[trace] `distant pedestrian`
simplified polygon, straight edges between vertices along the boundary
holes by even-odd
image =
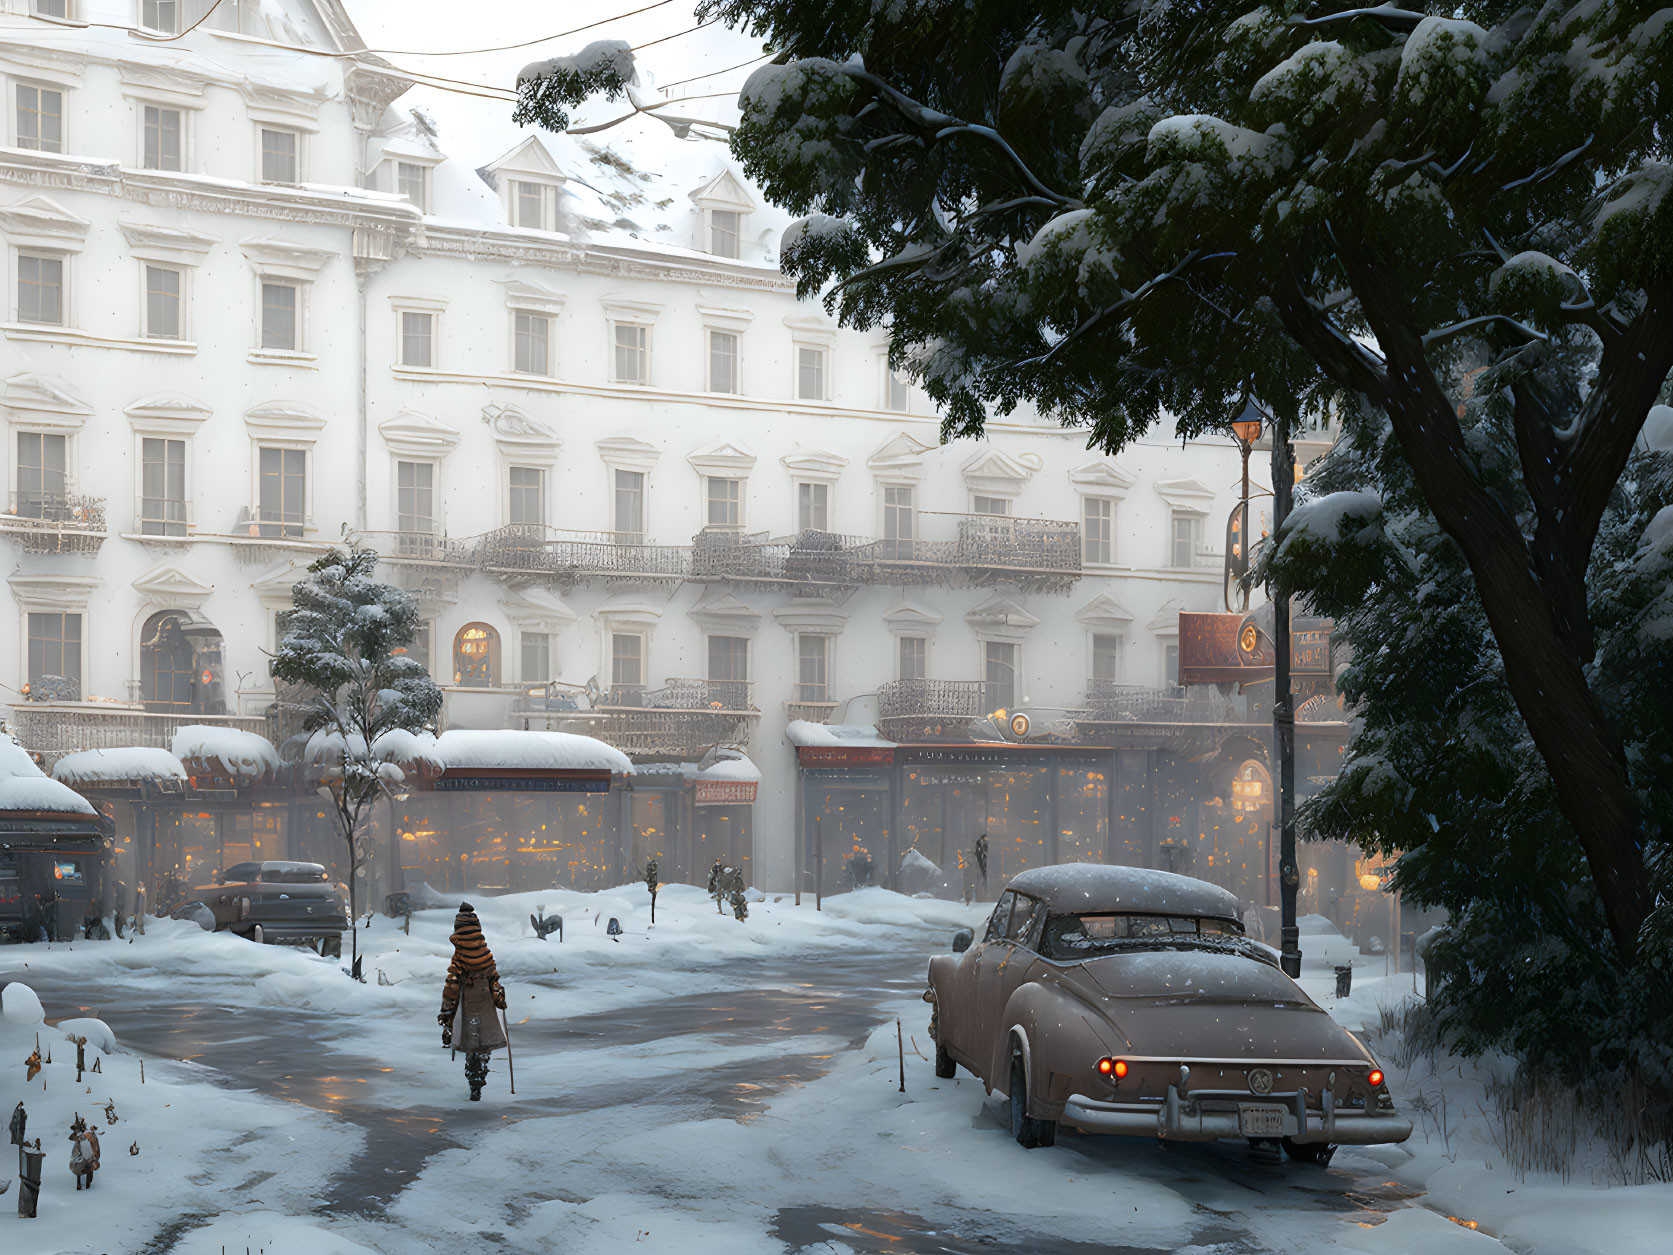
[[[470,904],[462,902],[455,920],[455,929],[450,938],[455,950],[448,969],[438,1021],[441,1025],[443,1045],[466,1054],[466,1072],[470,1101],[479,1101],[488,1071],[490,1052],[508,1045],[502,1014],[507,1004],[493,956],[483,937],[480,921]]]

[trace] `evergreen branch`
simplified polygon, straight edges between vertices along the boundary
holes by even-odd
[[[1503,323],[1531,340],[1549,342],[1550,336],[1504,314],[1492,313],[1471,318],[1430,331],[1421,336],[1421,343],[1426,348],[1442,343],[1466,331],[1495,323]]]

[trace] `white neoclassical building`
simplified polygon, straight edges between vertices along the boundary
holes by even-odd
[[[297,572],[325,547],[356,537],[387,555],[387,574],[418,594],[427,628],[417,647],[447,691],[446,726],[580,730],[620,746],[643,767],[628,825],[666,831],[649,781],[691,782],[722,746],[745,750],[762,773],[752,819],[756,879],[786,886],[804,859],[792,721],[928,735],[999,707],[1032,711],[1039,727],[1084,714],[1094,691],[1173,693],[1180,612],[1221,610],[1224,527],[1239,489],[1239,449],[1230,437],[1181,444],[1161,430],[1112,458],[1088,449],[1086,435],[1022,411],[992,420],[986,440],[943,444],[926,398],[887,367],[884,337],[839,328],[818,305],[799,301],[775,262],[785,218],[740,177],[723,148],[642,119],[589,139],[516,132],[442,142],[433,120],[396,104],[411,83],[363,47],[336,0],[224,3],[202,26],[166,43],[87,21],[179,32],[203,14],[206,0],[0,0],[0,229],[8,299],[0,339],[10,613],[0,613],[0,678],[19,739],[48,757],[87,746],[167,742],[176,725],[220,720],[263,731],[274,694],[266,663]]]

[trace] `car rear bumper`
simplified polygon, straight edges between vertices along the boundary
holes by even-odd
[[[1065,1102],[1063,1122],[1088,1132],[1148,1136],[1170,1141],[1200,1142],[1245,1138],[1236,1105],[1202,1106],[1190,1098],[1181,1098],[1172,1085],[1166,1101],[1159,1103],[1119,1103],[1093,1099],[1077,1093]],[[1285,1108],[1283,1136],[1297,1142],[1360,1145],[1404,1142],[1412,1132],[1411,1122],[1392,1113],[1368,1113],[1355,1109],[1337,1110],[1328,1092],[1321,1109],[1309,1109],[1293,1095],[1273,1096],[1261,1106],[1281,1105]]]
[[[322,920],[288,921],[246,920],[234,926],[234,930],[245,936],[252,935],[256,925],[262,929],[263,940],[269,942],[282,942],[301,941],[337,937],[347,930],[346,921]]]

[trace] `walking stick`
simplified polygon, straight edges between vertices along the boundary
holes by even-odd
[[[509,1025],[508,1018],[502,1015],[502,1030],[506,1040],[508,1068],[509,1089],[511,1094],[515,1096],[515,1085],[514,1062],[509,1032]]]

